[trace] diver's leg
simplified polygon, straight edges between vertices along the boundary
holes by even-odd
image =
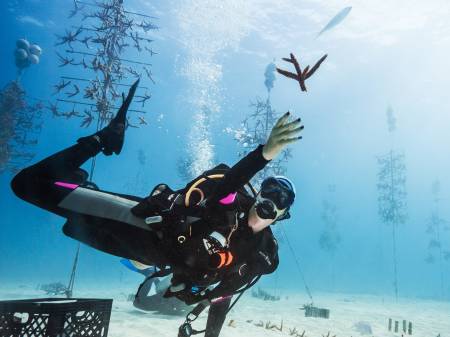
[[[91,147],[80,143],[63,150],[39,162],[20,171],[11,181],[11,188],[18,197],[37,206],[63,216],[67,214],[57,206],[59,202],[71,192],[72,189],[62,188],[62,184],[73,184],[82,185],[87,179],[87,173],[79,168],[83,163],[100,151],[99,145]]]
[[[78,143],[52,155],[44,159],[39,162],[24,169],[15,176],[11,182],[11,186],[15,194],[22,199],[37,206],[60,215],[65,216],[66,212],[57,206],[73,189],[79,185],[86,183],[88,176],[87,172],[79,168],[88,160],[95,156],[106,148],[108,152],[110,147],[105,147],[105,143],[104,139],[112,139],[114,135],[119,135],[124,133],[124,125],[117,126],[113,129],[109,126],[90,136],[78,139]]]
[[[212,303],[210,307],[207,320],[207,324],[205,333],[205,337],[218,337],[226,317],[227,312],[232,298],[232,296],[223,299],[219,301]]]
[[[89,186],[84,186],[89,175],[79,167],[101,151],[106,155],[120,154],[123,144],[127,110],[136,89],[138,81],[131,88],[118,113],[108,126],[91,136],[80,138],[76,144],[48,157],[37,163],[24,169],[15,176],[11,183],[12,188],[17,196],[37,206],[67,218],[68,220],[63,228],[65,234],[96,249],[111,254],[139,261],[148,264],[163,264],[164,257],[156,247],[157,239],[156,235],[150,231],[135,227],[126,223],[112,220],[107,216],[110,205],[104,203],[102,210],[105,216],[93,214],[79,208],[68,207],[71,198],[76,200],[78,206],[89,204],[94,196],[89,192]],[[98,198],[114,195],[114,193],[103,191],[98,191]],[[132,200],[139,202],[140,198],[128,196],[121,196],[125,199]]]
[[[77,144],[59,152],[21,171],[12,179],[11,186],[15,194],[24,200],[29,202],[37,206],[63,216],[67,216],[67,212],[57,206],[59,202],[71,192],[71,188],[75,188],[77,184],[81,184],[87,181],[87,173],[79,167],[90,158],[96,155],[101,151],[106,155],[110,155],[113,153],[119,154],[123,146],[125,125],[126,121],[126,114],[137,87],[138,81],[131,87],[128,95],[115,117],[106,127],[91,136],[80,138]]]

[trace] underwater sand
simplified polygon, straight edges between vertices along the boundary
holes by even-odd
[[[431,300],[402,298],[397,303],[392,299],[371,295],[340,294],[336,293],[328,294],[324,293],[315,295],[317,306],[330,309],[330,319],[312,318],[304,318],[304,311],[299,309],[308,301],[306,296],[299,294],[285,296],[279,301],[270,302],[251,297],[250,292],[243,296],[235,307],[228,315],[220,336],[225,337],[246,336],[290,336],[290,329],[296,328],[300,334],[305,330],[305,337],[318,337],[327,336],[329,331],[331,336],[365,336],[385,337],[402,336],[402,332],[396,333],[388,331],[388,319],[398,320],[400,331],[402,327],[402,320],[412,321],[414,337],[450,337],[450,303]],[[91,289],[87,291],[77,291],[76,296],[90,298],[94,297],[107,298],[114,298],[109,334],[110,337],[147,337],[151,336],[166,337],[176,337],[179,325],[184,321],[184,317],[167,316],[144,312],[134,309],[131,302],[127,302],[125,293],[101,291],[99,293]],[[0,300],[43,297],[43,293],[29,288],[15,289],[1,287],[0,292]],[[262,320],[264,324],[268,321],[279,326],[283,319],[283,331],[271,330],[256,326]],[[206,323],[206,310],[193,324],[194,329],[200,330],[204,328]],[[372,334],[358,332],[354,325],[363,321],[365,326],[370,325]],[[231,319],[233,326],[229,326]]]

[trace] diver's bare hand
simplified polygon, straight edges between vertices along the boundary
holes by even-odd
[[[295,142],[302,138],[299,134],[303,129],[304,127],[301,123],[301,119],[299,118],[289,123],[290,112],[287,112],[278,120],[273,128],[267,141],[263,148],[262,152],[263,156],[266,160],[271,160],[275,158],[287,145]]]

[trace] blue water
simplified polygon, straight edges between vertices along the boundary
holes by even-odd
[[[280,68],[287,69],[291,66],[280,59],[294,52],[303,65],[312,64],[326,53],[328,58],[312,78],[307,81],[308,93],[301,92],[297,83],[278,74],[270,95],[273,108],[279,112],[290,111],[301,118],[305,126],[302,140],[291,147],[293,156],[288,163],[288,175],[296,184],[298,193],[291,220],[282,224],[312,291],[366,293],[394,297],[391,230],[378,216],[377,157],[394,149],[405,153],[408,220],[398,227],[397,237],[399,297],[426,297],[445,300],[450,298],[450,260],[443,261],[444,290],[442,294],[439,264],[425,263],[430,236],[425,232],[433,206],[431,184],[438,178],[441,186],[440,215],[450,220],[448,207],[450,183],[448,75],[450,71],[447,55],[450,50],[449,25],[443,13],[450,10],[449,5],[414,3],[409,12],[398,5],[378,5],[378,1],[368,1],[364,7],[355,5],[344,22],[318,39],[313,39],[330,17],[348,4],[335,1],[242,2],[238,1],[126,1],[126,9],[156,16],[155,22],[160,28],[149,35],[154,41],[152,47],[158,54],[151,57],[135,50],[127,51],[125,57],[151,63],[156,85],[146,78],[141,85],[149,86],[152,96],[145,107],[148,126],[128,129],[124,150],[119,157],[98,157],[94,179],[102,189],[143,195],[157,183],[165,182],[175,188],[185,185],[177,172],[177,159],[191,156],[206,170],[210,164],[222,162],[233,164],[238,160],[239,146],[225,128],[238,128],[241,122],[253,109],[248,105],[258,97],[265,99],[264,70],[273,59]],[[60,231],[65,220],[15,198],[9,187],[11,172],[1,174],[0,285],[34,285],[68,279],[77,244]],[[22,76],[21,82],[30,100],[54,101],[53,87],[62,75],[83,75],[82,70],[59,67],[55,50],[63,52],[65,48],[55,47],[56,35],[81,23],[80,18],[66,19],[73,2],[50,0],[1,1],[2,18],[0,40],[1,88],[16,77],[13,55],[16,40],[23,37],[43,48],[40,64],[29,67]],[[82,245],[76,285],[94,289],[123,284],[139,286],[140,277],[125,270],[118,259]],[[46,110],[34,162],[70,145],[79,137],[95,132],[95,125],[80,129],[80,119],[53,118]],[[261,285],[271,289],[304,292],[304,287],[288,244],[281,242],[280,247],[280,265],[276,273],[262,278]],[[337,227],[341,240],[333,257],[319,248],[319,238],[325,227],[322,217],[324,199],[336,205]],[[392,107],[397,120],[397,129],[393,135],[388,132],[385,109]],[[442,249],[450,251],[450,231],[442,231]],[[203,125],[201,107],[211,109],[210,121]],[[145,166],[138,163],[138,151],[143,150],[147,159]],[[335,185],[335,193],[329,193],[328,185]]]

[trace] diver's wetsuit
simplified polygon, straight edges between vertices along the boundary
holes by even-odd
[[[231,232],[227,232],[227,227],[217,228],[207,227],[229,237],[229,248],[234,260],[219,271],[196,262],[178,261],[185,256],[201,255],[204,241],[200,235],[184,247],[168,247],[167,242],[148,227],[144,220],[132,214],[131,209],[147,199],[98,190],[87,182],[87,173],[79,167],[101,151],[100,147],[90,143],[79,143],[20,171],[11,182],[12,190],[22,199],[42,208],[64,217],[68,220],[63,228],[65,234],[92,247],[110,254],[138,261],[144,264],[162,266],[185,265],[185,270],[200,269],[200,274],[212,272],[220,284],[208,294],[208,298],[212,299],[229,295],[251,281],[255,276],[273,272],[278,266],[277,244],[269,227],[254,234],[249,227],[247,221],[247,212],[254,200],[248,197],[237,196],[232,205],[223,206],[219,203],[223,198],[240,189],[260,170],[269,162],[262,157],[262,145],[251,152],[230,169],[226,173],[217,185],[214,194],[207,200],[206,207],[217,221],[223,218],[224,207],[228,211],[235,211],[237,227]],[[215,316],[208,319],[211,326],[206,335],[211,337],[218,336],[229,304],[229,297],[212,305],[210,312]],[[189,247],[194,249],[190,252]]]
[[[155,233],[135,226],[126,226],[122,223],[111,219],[79,213],[61,206],[65,199],[77,191],[97,191],[94,187],[87,183],[87,173],[79,167],[84,163],[100,152],[100,148],[92,144],[79,143],[61,151],[39,162],[20,171],[12,180],[11,186],[15,194],[24,200],[68,219],[63,228],[65,234],[92,247],[110,254],[142,262],[149,265],[154,264],[159,265],[167,263],[157,246],[158,241]],[[130,202],[137,204],[142,198],[102,191],[106,195],[112,197],[122,197]],[[107,214],[108,209],[102,211]]]

